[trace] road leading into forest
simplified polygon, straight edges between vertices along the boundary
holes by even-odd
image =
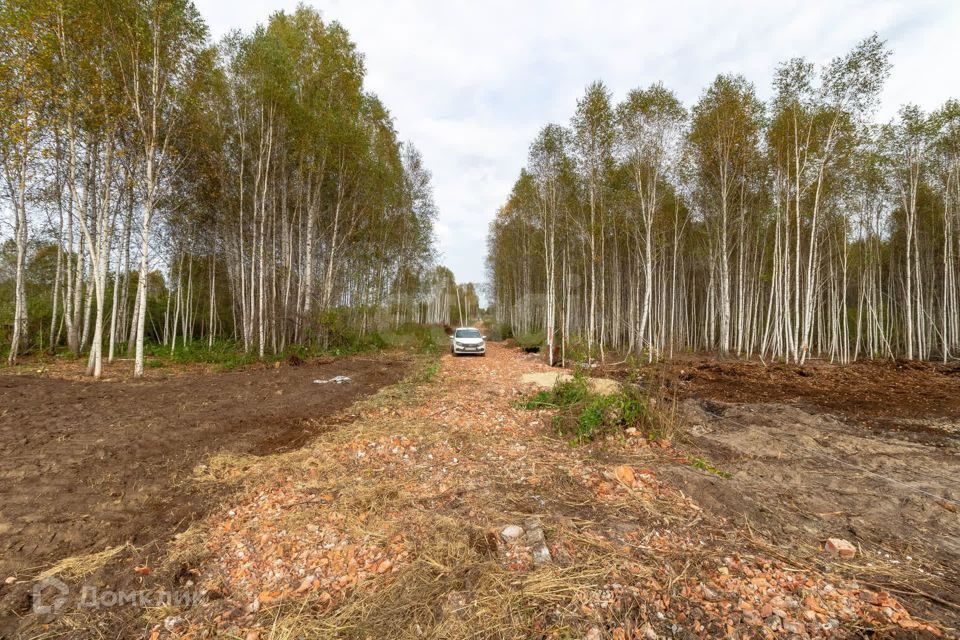
[[[813,555],[803,555],[794,541],[769,539],[752,525],[706,511],[711,494],[686,495],[664,480],[670,470],[692,467],[693,461],[668,443],[650,444],[639,435],[574,448],[551,432],[549,411],[531,412],[517,405],[531,391],[520,386],[521,375],[549,370],[534,357],[491,343],[486,358],[453,358],[446,354],[432,382],[377,397],[353,409],[358,419],[325,433],[299,451],[263,459],[261,466],[235,471],[258,478],[248,489],[206,520],[178,552],[205,556],[197,580],[206,588],[223,596],[186,611],[189,622],[182,632],[203,628],[250,638],[262,633],[363,637],[522,637],[651,638],[689,633],[703,637],[752,636],[779,632],[817,637],[848,637],[864,630],[931,629],[912,617],[891,593],[850,580],[861,567],[883,561],[874,555],[841,560],[824,555],[819,541],[806,542]]]

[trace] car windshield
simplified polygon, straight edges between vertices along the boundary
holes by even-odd
[[[457,329],[456,332],[456,338],[480,338],[481,336],[480,331],[476,329]]]

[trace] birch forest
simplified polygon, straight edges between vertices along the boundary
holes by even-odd
[[[692,106],[684,105],[668,87],[659,83],[630,91],[618,104],[603,82],[591,83],[576,104],[569,125],[545,125],[531,145],[527,163],[490,228],[488,255],[491,302],[506,330],[547,342],[550,359],[605,358],[607,350],[653,360],[695,350],[799,363],[813,357],[839,362],[892,358],[950,360],[960,354],[960,103],[952,99],[930,114],[908,103],[888,122],[877,118],[880,94],[891,68],[891,51],[875,34],[822,67],[797,57],[777,66],[769,100],[761,100],[753,83],[740,75],[719,74]]]
[[[136,375],[143,374],[145,347],[229,341],[260,357],[296,346],[326,346],[408,322],[447,322],[477,298],[472,289],[458,288],[450,271],[436,265],[432,227],[435,214],[430,175],[417,148],[398,139],[387,107],[364,87],[364,61],[344,27],[303,6],[290,13],[276,13],[250,33],[233,33],[213,44],[195,7],[187,0],[4,0],[0,5],[0,157],[3,172],[0,229],[0,333],[12,364],[22,353],[67,350],[88,360],[89,375],[100,376],[104,361],[132,357]]]

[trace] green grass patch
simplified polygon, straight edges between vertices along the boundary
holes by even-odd
[[[637,428],[650,439],[659,439],[671,432],[668,417],[655,410],[652,400],[637,389],[629,387],[612,394],[598,394],[590,391],[588,379],[579,369],[572,378],[558,381],[551,389],[538,392],[520,405],[526,409],[553,409],[558,410],[551,421],[559,436],[568,438],[573,445],[591,441],[602,435],[618,434],[631,427]]]
[[[714,466],[705,459],[698,457],[693,457],[689,459],[689,464],[693,467],[713,474],[725,479],[729,479],[732,478],[732,473],[724,471]]]
[[[441,362],[437,359],[431,359],[428,364],[425,365],[415,373],[412,380],[416,383],[427,383],[431,382],[435,379],[441,368]]]
[[[256,349],[245,351],[242,342],[228,340],[216,341],[211,345],[206,341],[180,342],[174,350],[167,345],[152,343],[145,344],[146,366],[150,368],[159,368],[173,364],[200,364],[211,365],[221,370],[232,370],[261,363],[271,363],[284,360],[293,354],[303,359],[331,356],[335,357],[385,351],[394,349],[408,351],[415,354],[438,355],[448,346],[448,339],[441,326],[408,324],[395,329],[372,331],[361,334],[337,334],[338,342],[330,343],[325,347],[318,343],[311,345],[291,345],[278,354],[268,353],[261,359]]]
[[[571,379],[557,381],[553,388],[539,392],[523,403],[523,407],[530,410],[543,408],[566,409],[585,401],[590,394],[587,379],[579,370]]]
[[[149,366],[156,368],[171,364],[187,365],[192,364],[203,364],[212,365],[222,370],[231,370],[261,362],[272,362],[283,358],[287,354],[275,355],[266,355],[262,361],[256,352],[245,352],[241,343],[230,341],[217,341],[211,345],[204,341],[195,341],[179,345],[174,349],[164,345],[155,343],[145,344],[144,348],[146,357],[151,358]]]

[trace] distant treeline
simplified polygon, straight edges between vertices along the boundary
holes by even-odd
[[[859,358],[954,358],[960,351],[960,103],[953,99],[931,114],[907,104],[889,124],[874,121],[878,97],[890,70],[890,51],[875,35],[820,69],[800,58],[779,65],[770,102],[758,100],[753,84],[739,75],[719,75],[689,110],[662,83],[632,91],[617,105],[602,82],[589,85],[568,127],[548,124],[531,145],[528,163],[490,229],[488,266],[497,315],[517,333],[539,334],[565,354],[571,347],[593,358],[610,349],[656,358],[694,349],[801,362],[813,355],[844,362]]]
[[[413,321],[450,322],[459,292],[449,270],[435,267],[432,226],[435,213],[429,174],[414,146],[399,142],[389,113],[377,97],[363,89],[364,61],[343,27],[306,8],[277,13],[250,33],[233,33],[212,46],[200,15],[189,0],[9,0],[0,4],[0,158],[4,172],[0,211],[13,222],[0,230],[0,336],[10,347],[9,362],[26,350],[66,347],[77,354],[88,353],[91,375],[123,348],[136,356],[135,373],[142,373],[145,340],[176,346],[178,341],[233,339],[252,354],[277,353],[290,346],[330,341],[332,335]]]

